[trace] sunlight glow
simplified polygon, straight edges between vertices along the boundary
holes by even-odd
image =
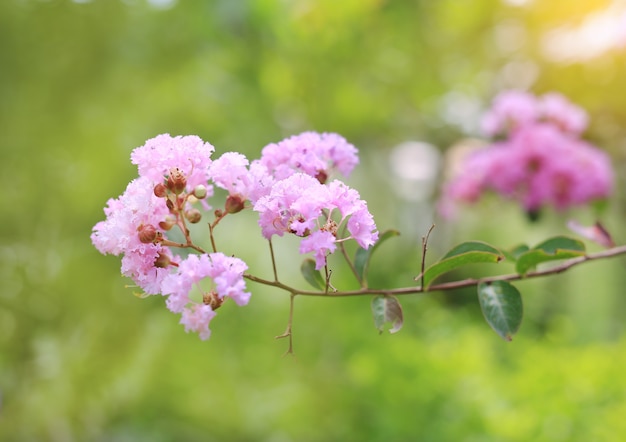
[[[579,26],[564,26],[557,28],[546,34],[543,40],[543,51],[547,58],[553,61],[565,63],[585,61],[599,56],[611,50],[626,46],[626,1],[616,1],[606,9],[589,15]]]

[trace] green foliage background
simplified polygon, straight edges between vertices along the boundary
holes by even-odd
[[[419,238],[432,221],[430,205],[415,205],[391,195],[387,157],[392,146],[409,139],[425,140],[444,150],[464,136],[465,130],[444,111],[474,99],[484,108],[497,91],[509,85],[502,75],[531,60],[537,72],[531,87],[536,94],[557,89],[588,110],[593,121],[587,137],[615,157],[618,189],[602,219],[619,243],[625,236],[624,172],[626,128],[625,51],[612,50],[583,63],[556,63],[541,54],[544,34],[564,24],[580,24],[589,13],[608,5],[609,1],[553,1],[514,6],[495,0],[455,1],[330,0],[281,2],[276,0],[147,2],[139,0],[7,0],[0,3],[0,171],[4,181],[0,207],[0,440],[32,441],[49,440],[137,441],[222,440],[304,441],[355,440],[571,441],[614,440],[626,434],[626,393],[625,276],[623,259],[593,263],[550,279],[517,283],[526,303],[526,319],[513,343],[505,343],[483,322],[473,290],[404,298],[405,326],[399,334],[378,336],[369,313],[369,299],[297,299],[294,329],[296,357],[282,357],[287,343],[272,339],[285,328],[289,304],[286,294],[251,285],[253,299],[246,309],[225,305],[212,324],[213,335],[207,343],[186,334],[160,298],[137,299],[119,275],[119,259],[99,255],[88,239],[107,199],[119,195],[136,172],[129,161],[130,150],[159,133],[197,134],[223,152],[235,149],[255,158],[265,144],[305,130],[338,131],[362,151],[362,167],[349,181],[367,200],[381,230],[398,227],[404,235],[384,245],[372,264],[372,286],[406,286],[418,272]],[[539,223],[528,223],[518,208],[498,201],[489,201],[465,213],[461,223],[439,225],[433,234],[429,260],[461,240],[481,239],[506,248],[521,242],[532,244],[562,231],[568,215],[590,223],[594,213],[583,208],[568,214],[546,213]],[[270,275],[267,251],[252,214],[246,213],[219,233],[225,251],[243,257],[256,275]],[[287,238],[277,246],[283,278],[299,285],[298,257]],[[501,51],[502,29],[525,29],[508,43],[512,50]],[[348,288],[352,283],[339,266],[333,281]]]

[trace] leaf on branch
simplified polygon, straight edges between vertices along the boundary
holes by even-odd
[[[501,251],[486,243],[479,241],[470,241],[459,244],[452,249],[439,261],[435,263],[425,270],[424,275],[422,275],[423,287],[428,288],[436,278],[445,273],[467,264],[492,262],[496,263],[505,258]]]
[[[402,328],[403,322],[403,315],[402,308],[398,300],[395,296],[385,295],[378,295],[373,298],[371,306],[375,325],[381,335],[385,329],[385,323],[391,323],[390,333],[396,333]]]
[[[399,236],[400,232],[396,230],[390,229],[379,235],[379,238],[375,244],[367,249],[359,248],[356,250],[354,262],[354,266],[360,283],[363,283],[369,264],[370,258],[379,245],[388,239],[395,236]]]
[[[505,281],[495,281],[491,282],[480,282],[477,287],[479,302],[484,316],[487,322],[497,334],[507,341],[511,341],[513,336],[519,330],[523,315],[523,308],[522,299],[519,291],[511,284]]]
[[[585,255],[585,246],[583,242],[566,236],[558,236],[549,239],[543,242],[519,256],[516,263],[516,270],[518,274],[523,275],[536,268],[537,265],[544,262],[580,257]]]
[[[517,246],[516,246],[509,250],[503,250],[502,252],[506,258],[508,260],[513,262],[517,261],[517,260],[521,255],[529,250],[529,246],[525,244],[521,244]]]
[[[316,264],[314,259],[308,258],[302,262],[301,268],[301,272],[307,282],[317,289],[324,291],[326,290],[326,285],[325,280],[322,276],[320,272],[315,268]]]

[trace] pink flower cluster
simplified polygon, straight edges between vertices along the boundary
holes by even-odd
[[[335,170],[347,177],[358,163],[357,149],[342,137],[332,133],[325,133],[305,132],[289,138],[275,144],[269,144],[263,149],[260,161],[277,180],[285,179],[296,172],[301,172],[316,178],[324,184],[327,179]]]
[[[587,115],[582,109],[572,104],[561,95],[553,93],[537,98],[527,93],[516,91],[507,91],[498,96],[483,121],[483,128],[487,135],[499,137],[497,141],[485,148],[476,150],[465,158],[460,168],[460,172],[444,186],[440,209],[444,216],[452,216],[458,202],[475,203],[486,192],[495,192],[508,199],[518,201],[530,215],[537,214],[542,207],[549,206],[561,210],[608,197],[612,193],[613,173],[609,157],[606,153],[579,138],[587,124]]]
[[[510,136],[520,129],[526,126],[544,122],[555,126],[566,134],[579,135],[586,129],[588,122],[588,116],[584,110],[568,101],[563,95],[556,93],[548,93],[540,97],[536,97],[529,93],[516,90],[509,90],[501,93],[495,98],[492,107],[484,116],[482,122],[483,132],[488,136],[495,137],[499,136],[504,137]]]
[[[286,231],[303,237],[299,253],[314,253],[319,269],[325,264],[327,255],[335,250],[337,242],[353,239],[365,249],[376,241],[378,234],[372,217],[358,193],[338,180],[323,184],[335,170],[347,176],[358,162],[357,150],[339,135],[307,132],[264,147],[261,158],[251,162],[241,153],[229,152],[212,161],[213,146],[194,136],[159,135],[132,151],[131,160],[138,168],[139,177],[132,181],[121,196],[109,200],[104,211],[107,218],[94,226],[91,238],[94,245],[103,254],[122,255],[122,272],[148,294],[160,294],[167,296],[166,305],[172,312],[181,314],[181,321],[186,330],[199,333],[201,340],[210,337],[209,323],[226,298],[231,298],[239,305],[246,305],[250,299],[243,276],[248,267],[242,260],[219,253],[206,253],[191,242],[186,224],[198,222],[202,215],[194,206],[200,200],[205,210],[210,207],[205,200],[213,195],[213,184],[229,192],[223,208],[215,212],[218,217],[236,213],[249,206],[259,213],[259,223],[263,236],[269,239],[274,234],[283,235]],[[175,242],[168,236],[173,228],[185,237],[186,243]],[[189,247],[200,253],[183,257],[173,252]],[[345,224],[350,236],[339,238],[338,228]],[[210,280],[209,287],[199,285],[205,279]]]
[[[250,162],[241,154],[232,152],[224,154],[211,165],[210,172],[215,185],[229,191],[229,200],[250,201],[255,211],[259,212],[259,225],[265,238],[270,239],[274,235],[282,236],[287,232],[301,237],[300,254],[313,253],[316,260],[316,267],[320,270],[326,263],[326,257],[335,251],[337,242],[353,239],[363,248],[367,248],[377,240],[378,236],[373,218],[357,191],[336,180],[327,183],[328,178],[337,171],[347,177],[358,163],[357,149],[338,134],[306,132],[263,147],[261,158]],[[339,230],[344,224],[350,235],[340,238]],[[333,218],[336,212],[338,220]]]
[[[276,182],[270,193],[257,201],[253,208],[260,214],[259,223],[264,237],[269,239],[274,235],[283,236],[284,233],[291,233],[303,238],[300,245],[300,253],[314,252],[317,270],[325,266],[327,255],[335,251],[337,242],[353,239],[363,248],[367,248],[375,243],[378,238],[378,233],[372,216],[368,211],[366,202],[362,201],[357,191],[336,180],[326,185],[320,183],[317,179],[302,173],[295,173],[287,178]],[[350,236],[338,238],[340,229],[345,224]],[[336,221],[333,217],[335,211],[339,214]]]

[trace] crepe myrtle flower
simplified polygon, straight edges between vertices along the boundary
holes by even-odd
[[[520,127],[533,122],[537,120],[539,115],[538,103],[535,96],[527,92],[515,90],[508,90],[500,93],[493,101],[492,107],[489,110],[483,117],[481,123],[482,131],[488,136],[494,137],[500,135],[505,135],[513,132]]]
[[[250,298],[250,293],[245,291],[246,287],[243,275],[248,266],[241,259],[225,256],[222,252],[208,254],[190,255],[179,263],[175,272],[169,273],[165,278],[161,286],[161,293],[167,297],[166,304],[170,311],[182,314],[180,323],[184,325],[187,332],[192,331],[199,333],[200,338],[204,340],[210,337],[209,323],[216,313],[215,312],[227,298],[231,298],[240,306],[246,305]],[[192,300],[191,293],[195,286],[203,293],[201,301]],[[203,280],[211,280],[211,287],[208,291],[204,291],[200,284]]]
[[[169,210],[161,199],[154,195],[154,185],[148,178],[140,177],[129,183],[124,193],[116,199],[110,199],[104,210],[106,219],[97,223],[93,228],[91,239],[95,247],[103,254],[124,255],[122,259],[122,274],[130,278],[147,293],[152,294],[159,293],[161,283],[168,271],[163,264],[171,255],[168,249],[157,240],[165,237],[164,232],[157,226],[169,215]]]
[[[211,179],[215,185],[228,191],[229,195],[226,202],[226,211],[229,213],[235,213],[242,210],[246,201],[254,203],[262,196],[269,192],[274,182],[266,167],[262,165],[259,161],[253,161],[251,165],[248,160],[243,154],[235,152],[227,152],[212,162],[209,168],[209,174]]]
[[[553,124],[545,122],[526,125],[520,128],[507,139],[473,152],[464,161],[459,174],[451,179],[444,187],[441,207],[444,215],[450,216],[456,202],[474,203],[479,200],[483,193],[494,192],[506,198],[519,202],[532,219],[542,207],[549,206],[561,211],[577,205],[581,205],[610,197],[613,189],[613,172],[608,155],[593,145],[567,134]]]
[[[555,92],[551,92],[538,97],[527,92],[516,90],[508,90],[500,93],[494,100],[492,106],[484,116],[481,123],[484,134],[491,137],[506,137],[511,136],[518,130],[527,125],[533,125],[541,122],[552,124],[561,131],[574,136],[579,136],[588,126],[588,116],[584,109],[572,103],[564,96]]]
[[[334,172],[338,172],[347,177],[358,163],[357,149],[340,135],[333,133],[305,132],[265,146],[262,151],[260,162],[276,180],[282,180],[296,173],[304,173],[317,179],[324,184]]]
[[[184,190],[191,194],[198,185],[206,186],[209,191],[213,188],[208,186],[209,177],[209,167],[211,163],[211,157],[215,147],[196,136],[179,136],[173,137],[168,134],[162,134],[146,141],[144,145],[136,148],[131,154],[131,160],[133,164],[137,165],[139,176],[149,178],[155,185],[171,179],[172,175],[185,176]]]
[[[314,252],[317,270],[321,269],[326,263],[326,256],[335,251],[337,242],[353,239],[363,248],[367,248],[375,243],[378,238],[378,233],[372,216],[368,211],[366,202],[362,201],[357,191],[336,180],[326,185],[321,184],[317,179],[302,173],[295,173],[287,178],[276,182],[269,194],[259,199],[253,209],[259,213],[259,223],[264,237],[270,240],[273,235],[283,236],[286,232],[303,238],[300,245],[300,254]],[[349,235],[342,238],[339,233],[344,224]]]

